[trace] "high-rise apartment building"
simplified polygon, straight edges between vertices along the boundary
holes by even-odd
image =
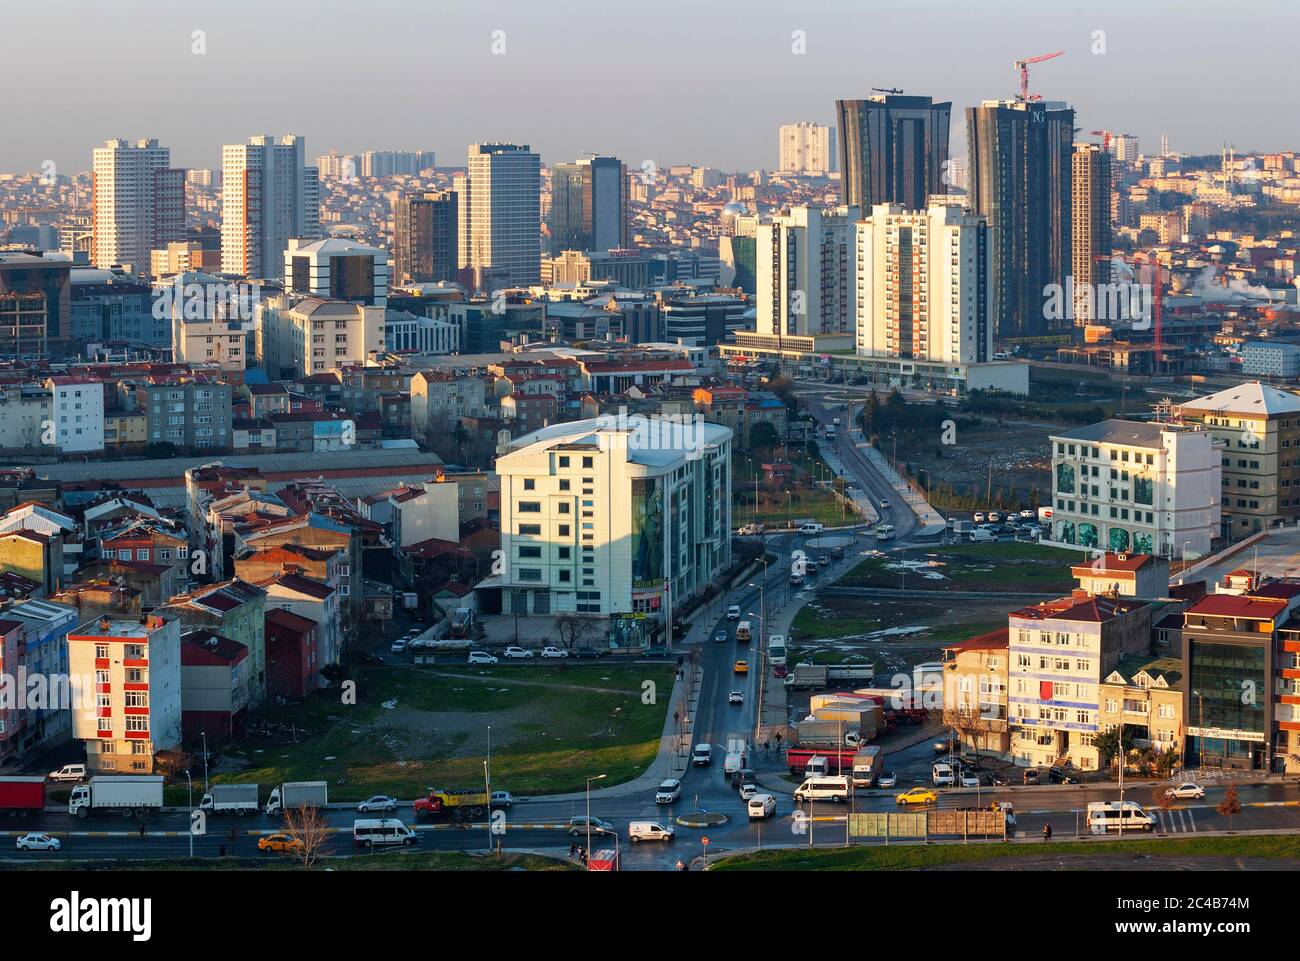
[[[948,152],[951,102],[934,103],[931,97],[884,94],[861,100],[837,100],[842,202],[866,211],[876,204],[899,204],[909,211],[926,209],[929,194],[946,193],[943,175]]]
[[[1008,339],[1046,335],[1069,325],[1065,319],[1049,320],[1046,306],[1052,284],[1063,290],[1071,262],[1071,196],[1074,110],[1061,102],[997,100],[966,109],[969,156],[969,194],[971,210],[987,217],[991,236],[996,337]]]
[[[409,150],[368,150],[361,155],[361,176],[374,178],[398,175],[415,176],[423,170],[434,167],[437,162],[434,151]]]
[[[290,238],[314,240],[320,237],[318,170],[304,164],[304,140],[298,135],[282,136],[256,135],[246,144],[223,146],[223,200],[221,238],[222,244],[221,272],[256,278],[281,278],[284,252]]]
[[[782,125],[779,132],[779,172],[804,176],[826,176],[831,168],[832,144],[831,129],[825,125],[802,121],[797,123]]]
[[[756,245],[756,316],[758,333],[777,337],[852,333],[855,317],[855,224],[860,213],[856,207],[823,208],[798,205],[758,226]]]
[[[557,254],[565,250],[600,252],[628,247],[628,201],[626,165],[615,157],[585,157],[573,163],[556,164],[552,169],[550,214],[548,220],[551,254]]]
[[[1106,302],[1100,295],[1111,280],[1111,156],[1098,144],[1075,143],[1072,157],[1072,179],[1071,246],[1073,285],[1073,317],[1075,326],[1085,326],[1097,320],[1114,320],[1118,318],[1100,316],[1105,310],[1098,311],[1098,304]]]
[[[992,304],[987,220],[936,197],[925,211],[907,211],[898,205],[876,205],[868,216],[854,225],[856,232],[856,347],[858,354],[966,364],[990,361],[993,353]]]
[[[1124,163],[1136,163],[1139,156],[1139,138],[1129,134],[1117,134],[1112,137],[1110,143],[1110,151],[1115,160]]]
[[[335,238],[306,242],[291,237],[284,255],[284,276],[285,290],[291,293],[384,308],[387,304],[390,267],[387,251],[343,238]]]
[[[150,268],[150,250],[185,237],[185,170],[171,168],[169,148],[160,146],[156,139],[141,139],[131,143],[123,139],[114,139],[93,150],[92,166],[93,186],[93,264],[98,267],[130,264],[137,271],[144,272]]]
[[[458,236],[458,198],[451,190],[399,197],[394,206],[394,276],[397,284],[451,282],[455,280],[458,264],[457,250]]]
[[[460,266],[473,269],[491,267],[503,270],[510,284],[534,284],[540,281],[541,234],[540,225],[540,157],[527,146],[504,143],[471,144],[468,154],[468,174],[463,178],[457,178],[459,249]]]
[[[47,356],[51,341],[68,341],[72,330],[70,264],[67,260],[55,260],[20,252],[0,252],[0,360]]]

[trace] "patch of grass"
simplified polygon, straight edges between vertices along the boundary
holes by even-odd
[[[582,870],[579,866],[554,858],[531,854],[475,855],[449,851],[417,851],[413,852],[389,852],[375,855],[324,858],[309,870],[287,858],[269,860],[258,858],[180,859],[85,861],[67,859],[55,862],[47,860],[0,864],[0,870],[29,871],[65,870],[83,872],[92,871],[279,871],[328,870],[336,872],[363,871],[567,871]]]
[[[1010,543],[968,544],[893,552],[885,556],[866,558],[839,582],[844,585],[916,590],[1048,593],[1069,590],[1073,583],[1070,567],[1080,562],[1082,555],[1076,552],[1034,544]],[[914,571],[891,570],[890,566],[906,561],[935,561],[942,565],[931,569],[943,574],[943,579],[929,579]]]
[[[1000,621],[980,621],[938,626],[921,636],[938,644],[949,644],[970,639],[1006,626],[1007,622],[1005,618]]]
[[[845,617],[833,610],[817,607],[808,603],[798,611],[791,624],[791,635],[801,640],[829,638],[855,634],[863,634],[880,629],[882,623],[878,618],[862,617]]]
[[[582,789],[586,775],[604,772],[610,785],[636,778],[657,754],[675,670],[667,665],[610,664],[575,666],[501,666],[488,669],[460,667],[431,670],[373,667],[358,672],[355,706],[341,703],[339,690],[319,692],[304,703],[278,712],[280,721],[291,722],[305,732],[297,743],[273,744],[251,740],[226,752],[250,764],[238,773],[213,776],[214,783],[256,783],[268,786],[286,781],[326,780],[332,801],[358,800],[378,792],[406,798],[422,795],[430,786],[457,789],[477,786],[483,782],[483,756],[463,752],[469,734],[443,735],[440,756],[412,756],[403,751],[404,731],[384,729],[385,702],[394,702],[398,711],[429,711],[429,731],[437,732],[439,711],[481,716],[483,732],[497,718],[504,719],[492,735],[492,784],[519,794],[565,793]],[[657,704],[642,704],[642,684],[653,680],[658,692]],[[515,728],[512,715],[529,719]]]
[[[976,863],[1015,857],[1110,855],[1125,857],[1135,854],[1171,857],[1204,856],[1227,856],[1284,859],[1300,858],[1300,835],[1221,837],[1104,842],[1100,841],[1034,844],[973,844],[864,846],[832,849],[799,849],[745,853],[716,863],[712,870],[733,871],[787,871],[816,870],[825,871],[913,870],[960,863]]]

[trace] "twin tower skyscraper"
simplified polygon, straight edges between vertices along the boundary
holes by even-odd
[[[1059,332],[1043,308],[1045,286],[1064,283],[1071,268],[1071,211],[1074,110],[1063,103],[1019,99],[988,101],[966,110],[968,158],[965,168],[968,185],[967,207],[987,220],[996,337],[1000,339],[1040,336]],[[952,104],[933,102],[932,97],[882,94],[865,99],[837,101],[842,202],[865,212],[877,204],[898,204],[911,211],[925,210],[930,196],[949,193],[953,182],[949,140]]]

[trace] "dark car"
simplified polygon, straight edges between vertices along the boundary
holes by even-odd
[[[775,678],[785,678],[789,672],[787,665],[782,664],[774,667],[773,673]]]
[[[1079,778],[1066,770],[1056,766],[1049,768],[1048,778],[1050,783],[1057,784],[1076,784],[1080,783]]]
[[[1037,769],[1031,768],[1024,771],[1022,777],[1024,785],[1035,785],[1040,783],[1040,773]]]

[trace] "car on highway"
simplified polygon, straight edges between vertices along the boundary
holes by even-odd
[[[726,617],[730,620],[739,620],[741,615],[741,608],[737,605],[732,605],[728,608]]]
[[[272,833],[259,838],[257,844],[258,851],[265,851],[285,853],[294,853],[301,852],[304,846],[301,840],[285,833]]]
[[[68,764],[48,775],[48,779],[52,781],[79,781],[85,779],[87,773],[85,764],[77,763],[75,764]]]
[[[785,678],[789,672],[788,665],[782,664],[774,667],[773,673],[775,678]]]
[[[635,843],[644,840],[673,841],[675,833],[672,827],[663,825],[657,822],[638,820],[629,823],[628,834],[631,841]]]
[[[497,664],[499,660],[495,656],[483,651],[471,651],[468,656],[467,664]]]
[[[567,658],[569,655],[569,651],[552,646],[546,646],[541,650],[540,655],[542,659],[561,658]]]
[[[692,753],[692,764],[697,767],[710,766],[712,755],[711,744],[703,743],[695,746]]]
[[[584,815],[570,817],[567,828],[568,835],[575,836],[586,834],[589,830],[592,835],[614,835],[617,831],[610,822],[595,816],[588,817]]]
[[[739,794],[741,799],[746,802],[757,795],[758,791],[758,785],[752,782],[748,782],[741,785],[739,789]]]
[[[16,840],[16,850],[51,850],[58,851],[61,847],[60,840],[46,834],[36,833],[29,833],[19,836]]]
[[[508,646],[504,652],[504,657],[511,659],[530,659],[534,657],[534,652],[517,646]]]
[[[738,533],[743,536],[746,536],[762,534],[764,530],[764,525],[756,523],[750,523],[744,525],[739,528]]]
[[[735,673],[739,674],[748,672],[748,663],[745,659],[740,659],[735,661],[733,668]]]
[[[722,631],[715,633],[713,641],[720,643],[726,642],[729,638],[728,632]]]
[[[775,815],[776,807],[776,798],[770,794],[755,794],[747,799],[747,812],[749,821],[769,819]]]
[[[1206,793],[1203,786],[1190,782],[1185,782],[1169,789],[1165,793],[1166,797],[1181,799],[1203,799]]]
[[[890,508],[890,501],[886,499],[881,499],[879,502],[879,509],[885,510]]]
[[[897,784],[897,775],[893,772],[883,772],[878,776],[877,785],[881,788],[894,788]]]
[[[399,654],[405,652],[407,648],[407,640],[404,638],[399,638],[393,642],[389,649],[391,653]]]
[[[928,788],[918,786],[896,795],[896,803],[900,805],[911,806],[909,805],[936,803],[938,797],[935,791]]]
[[[394,798],[384,795],[375,795],[357,804],[357,811],[362,813],[379,812],[390,812],[395,810],[398,802]]]
[[[824,525],[820,523],[812,522],[808,522],[801,525],[799,529],[799,533],[807,535],[819,535],[823,533]]]
[[[493,808],[503,808],[507,809],[512,808],[514,801],[513,795],[509,791],[499,790],[491,793],[489,805]]]
[[[730,705],[740,705],[744,703],[744,691],[734,690],[729,693],[728,701]]]
[[[669,779],[660,783],[657,789],[655,799],[657,804],[671,804],[680,799],[682,787],[680,779]]]

